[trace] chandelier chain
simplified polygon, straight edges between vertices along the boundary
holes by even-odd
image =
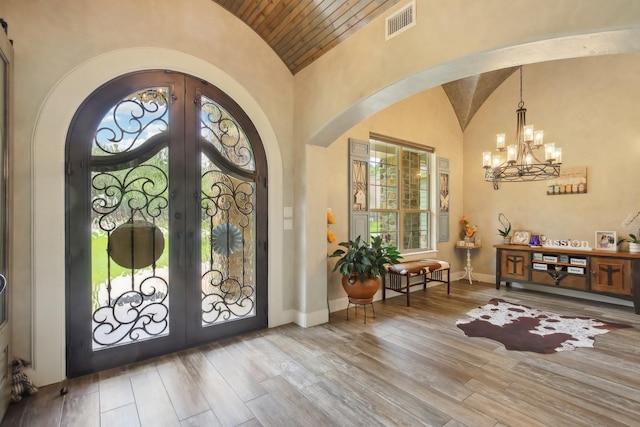
[[[522,70],[522,66],[519,67],[519,71],[520,77],[519,75],[520,81],[520,101],[518,105],[518,108],[521,109],[524,107],[523,94],[523,81]]]

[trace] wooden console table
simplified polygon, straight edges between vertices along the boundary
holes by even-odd
[[[513,282],[525,283],[569,289],[605,295],[633,301],[636,314],[640,314],[640,254],[618,251],[577,250],[542,247],[533,247],[518,245],[494,245],[497,251],[496,258],[496,289],[499,289],[502,281],[508,286]]]

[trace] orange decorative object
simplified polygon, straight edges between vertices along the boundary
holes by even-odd
[[[327,208],[327,223],[330,224],[335,224],[335,217],[334,217],[330,208]]]
[[[460,223],[462,227],[462,229],[460,233],[460,237],[461,239],[465,237],[472,237],[477,230],[477,226],[473,225],[470,224],[466,216],[463,216],[460,221]]]
[[[333,232],[334,231],[328,230],[327,235],[327,241],[330,243],[335,243],[337,242],[337,238]]]

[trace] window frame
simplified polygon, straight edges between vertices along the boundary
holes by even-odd
[[[355,239],[357,234],[369,241],[370,237],[381,233],[371,230],[371,223],[373,214],[395,212],[396,220],[396,245],[401,253],[411,254],[437,251],[436,247],[438,234],[436,209],[437,205],[437,162],[434,148],[430,146],[414,143],[374,133],[370,133],[368,141],[358,141],[351,139],[350,158],[350,169],[357,160],[367,159],[367,200],[366,204],[367,230],[363,231],[362,222],[362,208],[356,211],[353,207],[356,197],[353,184],[353,177],[350,187],[352,217],[350,235],[351,239]],[[405,207],[402,197],[405,190],[402,178],[396,178],[396,204],[394,208],[374,208],[375,204],[372,198],[380,186],[371,178],[371,173],[378,163],[373,160],[374,144],[386,144],[395,148],[398,157],[397,164],[397,177],[402,177],[403,169],[402,164],[402,149],[426,155],[426,162],[424,166],[426,170],[426,208]],[[426,214],[426,246],[417,248],[405,248],[404,229],[405,214],[418,212]],[[362,148],[366,143],[366,150],[353,148],[358,145]],[[356,156],[355,152],[359,152],[361,156]]]

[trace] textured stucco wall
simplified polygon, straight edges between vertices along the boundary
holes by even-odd
[[[451,203],[450,207],[451,241],[438,243],[436,253],[407,255],[406,259],[419,258],[438,258],[451,261],[453,271],[459,270],[462,266],[456,259],[456,254],[452,243],[456,240],[457,220],[462,211],[462,178],[463,174],[462,155],[462,133],[449,100],[440,86],[417,94],[382,111],[363,121],[343,134],[327,148],[328,153],[327,172],[329,189],[327,207],[331,208],[338,222],[330,228],[335,232],[338,242],[348,240],[349,213],[348,154],[348,138],[365,141],[369,140],[369,131],[433,147],[437,157],[442,157],[450,160],[450,183]],[[345,293],[342,287],[339,273],[329,272],[329,298],[332,303],[332,310],[346,306]],[[338,244],[327,244],[327,254],[338,248]],[[329,260],[328,271],[333,268],[336,260]]]
[[[633,51],[639,51],[638,34],[640,27],[640,2],[633,0],[543,0],[532,5],[530,0],[441,1],[437,0],[416,0],[417,25],[386,42],[384,38],[384,18],[408,2],[402,2],[296,75],[295,108],[295,139],[323,146],[329,145],[341,134],[365,118],[410,95],[446,82],[487,71],[555,59]]]
[[[640,179],[637,161],[640,156],[640,113],[636,105],[639,95],[640,53],[600,57],[580,58],[529,65],[523,68],[523,97],[527,111],[527,123],[544,130],[545,142],[554,142],[563,149],[563,167],[587,166],[588,193],[584,194],[560,195],[546,195],[546,182],[504,183],[496,192],[490,183],[484,181],[484,171],[481,167],[481,152],[495,149],[495,133],[507,132],[507,142],[513,141],[516,124],[516,110],[519,99],[519,73],[515,73],[494,92],[476,114],[464,134],[464,212],[479,228],[485,247],[474,254],[474,272],[495,275],[495,251],[489,244],[500,243],[501,239],[497,234],[499,212],[503,212],[510,220],[514,228],[542,233],[550,238],[587,240],[593,248],[596,230],[615,231],[623,237],[638,230],[640,221],[628,228],[621,225],[628,213],[640,211],[640,196],[636,184]]]

